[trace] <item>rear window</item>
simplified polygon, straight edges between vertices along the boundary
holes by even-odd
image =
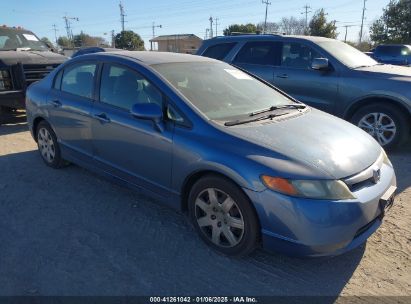
[[[215,59],[220,60],[224,59],[227,55],[232,49],[235,45],[237,43],[223,43],[225,44],[220,44],[214,45],[208,48],[207,49],[203,54],[203,56]]]
[[[281,45],[283,44],[280,42],[271,42],[267,41],[265,42],[250,42],[245,44],[236,57],[234,61],[236,63],[254,64],[265,65],[269,65],[278,66],[280,63]]]

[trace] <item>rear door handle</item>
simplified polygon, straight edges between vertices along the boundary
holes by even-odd
[[[95,114],[94,117],[98,120],[105,123],[109,123],[111,121],[110,118],[109,119],[105,113],[101,113],[99,114]]]
[[[277,78],[288,78],[288,75],[286,74],[280,74],[282,75],[277,75]]]
[[[62,105],[62,103],[58,100],[55,100],[51,101],[51,102],[54,107],[61,107]]]

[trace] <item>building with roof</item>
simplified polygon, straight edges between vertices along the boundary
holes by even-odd
[[[164,35],[156,37],[150,40],[151,50],[157,50],[163,52],[171,52],[191,54],[195,54],[198,49],[201,45],[202,39],[197,36],[193,34],[176,34],[174,35]]]

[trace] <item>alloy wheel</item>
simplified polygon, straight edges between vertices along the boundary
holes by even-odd
[[[384,146],[390,143],[395,137],[396,131],[397,133],[397,128],[394,121],[391,117],[384,113],[374,112],[376,113],[370,113],[361,118],[359,122],[358,121],[358,126],[372,136],[378,141],[381,146]]]
[[[245,226],[243,216],[236,202],[229,195],[218,189],[214,188],[207,188],[198,195],[195,201],[195,217],[202,233],[214,244],[221,247],[234,247],[240,243],[244,235],[244,228]]]
[[[45,128],[40,128],[38,132],[38,144],[40,152],[43,158],[47,163],[51,163],[54,161],[56,153],[55,144],[53,139],[49,131]]]

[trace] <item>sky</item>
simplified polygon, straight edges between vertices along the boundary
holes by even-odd
[[[265,7],[261,0],[176,0],[172,1],[160,0],[122,0],[125,13],[125,29],[136,31],[145,41],[146,48],[149,48],[149,41],[152,37],[152,24],[162,25],[155,28],[155,35],[179,34],[186,33],[195,34],[202,39],[206,33],[206,28],[210,28],[209,17],[218,18],[217,25],[217,34],[221,35],[224,28],[233,23],[256,23],[264,21]],[[58,31],[56,36],[66,36],[66,31],[63,16],[76,17],[80,21],[72,21],[72,30],[74,35],[82,31],[90,35],[105,37],[109,42],[112,29],[117,33],[121,31],[119,0],[0,0],[0,24],[5,24],[9,26],[21,26],[34,32],[40,37],[48,37],[51,41],[55,41],[52,25],[56,25]],[[345,31],[344,25],[349,25],[347,39],[353,41],[358,40],[362,14],[363,0],[294,0],[290,1],[278,0],[272,0],[268,8],[268,22],[278,22],[283,17],[293,16],[299,18],[306,17],[302,13],[307,3],[310,7],[309,19],[315,11],[321,8],[326,10],[328,20],[335,20],[338,27],[339,39],[344,39]],[[373,20],[382,15],[382,9],[388,4],[390,0],[366,0],[365,27],[364,31],[368,36],[368,29]],[[215,32],[215,23],[212,31]]]

